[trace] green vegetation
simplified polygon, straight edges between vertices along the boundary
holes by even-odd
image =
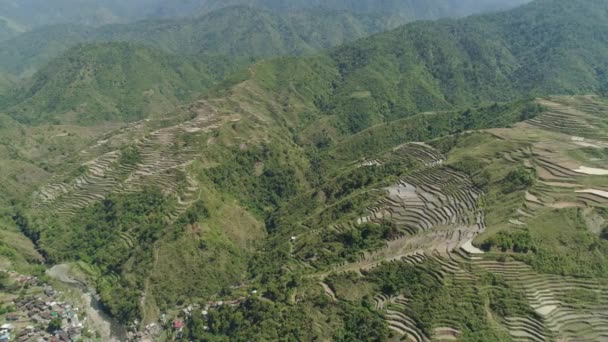
[[[483,243],[481,247],[485,250],[489,252],[492,248],[496,248],[504,252],[512,251],[516,253],[523,253],[534,252],[536,251],[536,247],[528,230],[521,231],[509,232],[502,231],[491,237]]]
[[[237,341],[249,341],[258,339],[269,340],[297,340],[307,336],[310,323],[300,308],[290,307],[261,300],[250,299],[236,307],[223,307],[219,310],[212,312],[206,319],[209,328],[207,332],[201,328],[205,323],[201,322],[202,318],[199,314],[190,319],[186,335],[190,340],[197,341],[220,340],[220,336]]]
[[[485,308],[486,303],[497,314],[513,315],[531,311],[527,305],[524,296],[508,286],[502,279],[489,275],[484,275],[475,285],[454,279],[453,283],[441,284],[431,275],[439,269],[437,265],[429,264],[414,266],[403,263],[392,263],[381,266],[366,275],[369,281],[376,283],[380,290],[387,295],[402,295],[409,301],[405,313],[416,321],[416,326],[428,336],[432,336],[432,330],[443,320],[447,320],[454,324],[462,331],[461,341],[505,341],[509,340],[505,333],[496,329],[488,320]],[[477,291],[485,292],[480,301],[474,300],[470,293]]]
[[[110,25],[95,29],[71,24],[40,28],[23,34],[18,37],[0,44],[0,70],[20,76],[26,76],[80,43],[113,42],[126,42],[143,45],[172,54],[217,56],[222,55],[234,57],[264,57],[282,55],[297,55],[311,53],[347,42],[394,27],[397,22],[386,21],[384,16],[312,11],[294,13],[287,15],[280,15],[248,7],[231,7],[197,18],[149,20],[126,25]],[[234,20],[239,20],[238,30],[234,29]]]
[[[521,257],[540,272],[565,275],[571,275],[581,277],[597,277],[604,278],[608,277],[607,257],[608,253],[608,242],[589,231],[581,217],[581,212],[577,210],[561,210],[557,211],[547,211],[530,223],[533,228],[530,232],[537,252]]]
[[[52,319],[51,320],[47,326],[47,330],[49,333],[53,333],[58,330],[61,330],[62,326],[62,320],[60,317],[56,317]]]
[[[332,50],[325,56],[307,59],[273,61],[273,65],[257,67],[256,79],[280,98],[294,92],[314,103],[320,115],[344,132],[356,132],[373,125],[396,120],[422,112],[461,109],[484,106],[493,101],[510,101],[524,97],[563,93],[593,93],[605,86],[605,78],[596,76],[606,72],[599,61],[606,52],[602,39],[587,32],[603,32],[607,30],[605,14],[606,4],[600,1],[586,2],[585,6],[574,6],[571,2],[560,0],[536,2],[505,13],[478,16],[457,20],[415,23]],[[536,109],[526,107],[519,118],[528,118]],[[570,48],[580,44],[588,47],[584,51]],[[533,46],[551,46],[551,49],[529,49]],[[561,37],[555,45],[553,37]],[[535,20],[536,16],[542,16],[543,20]],[[290,83],[293,88],[283,86]],[[468,126],[465,119],[462,126]]]
[[[65,122],[88,124],[110,121],[132,121],[172,111],[177,105],[191,100],[234,69],[234,64],[216,59],[202,60],[176,57],[152,50],[123,43],[107,43],[94,45],[82,45],[74,48],[35,74],[33,78],[21,88],[9,93],[4,103],[0,105],[7,113],[20,122],[35,124],[46,122],[58,123]]]
[[[126,165],[130,165],[135,164],[141,161],[141,156],[139,152],[135,146],[127,146],[122,148],[118,162],[120,164]]]
[[[242,0],[220,1],[215,0],[172,2],[164,0],[123,2],[114,0],[92,3],[85,1],[61,1],[49,3],[42,1],[33,1],[29,6],[0,1],[0,11],[5,17],[13,19],[4,25],[0,17],[0,41],[8,41],[0,46],[0,69],[17,75],[27,75],[76,44],[88,42],[123,41],[149,45],[176,54],[192,54],[246,56],[271,56],[309,53],[338,45],[393,28],[403,23],[419,19],[433,19],[443,17],[458,17],[523,4],[528,0],[488,0],[482,4],[469,0],[454,5],[441,1],[425,1],[389,2],[380,7],[367,3],[361,4],[348,1],[332,1],[312,4],[306,1],[246,1]],[[135,19],[147,19],[136,23],[108,25],[96,29],[86,25],[97,25],[128,22]],[[26,27],[33,29],[14,39],[15,31],[24,31]],[[240,24],[235,30],[235,20]],[[180,19],[169,19],[172,15]]]
[[[495,127],[506,127],[520,120],[522,111],[529,106],[527,101],[519,102],[501,105],[494,104],[490,106],[462,111],[454,111],[431,114],[419,114],[403,119],[376,125],[359,133],[348,136],[341,141],[327,148],[320,151],[320,160],[317,166],[321,169],[327,168],[331,169],[333,166],[369,157],[403,143],[414,141],[425,141],[463,132],[467,130]]]
[[[288,151],[280,150],[273,146],[263,145],[249,147],[244,150],[235,148],[226,156],[221,164],[205,171],[206,176],[220,189],[225,193],[233,195],[250,208],[261,214],[265,211],[278,206],[281,202],[294,196],[298,191],[298,180],[294,168],[281,159],[286,158]]]
[[[604,130],[598,114],[608,110],[604,101],[592,96],[530,99],[539,94],[596,92],[607,85],[603,77],[607,4],[596,0],[573,5],[563,0],[541,0],[507,13],[433,22],[418,22],[314,56],[267,59],[243,69],[250,59],[223,60],[214,53],[241,56],[272,54],[302,54],[368,33],[348,13],[331,22],[329,13],[311,19],[308,11],[282,19],[275,13],[239,7],[180,22],[156,20],[133,24],[127,33],[121,25],[89,30],[82,35],[114,32],[116,39],[154,44],[159,50],[119,42],[78,45],[1,99],[0,143],[0,260],[9,270],[40,261],[35,249],[17,230],[31,238],[49,264],[66,263],[80,271],[97,289],[105,309],[122,323],[148,325],[166,314],[171,321],[192,304],[192,317],[185,318],[184,338],[195,341],[311,340],[372,341],[455,338],[464,341],[510,341],[518,332],[530,330],[547,340],[580,333],[574,328],[555,325],[555,317],[581,319],[591,314],[604,327],[598,307],[603,308],[608,274],[608,230],[604,178],[574,172],[572,158],[606,158],[601,141],[585,141],[556,133],[573,121]],[[242,16],[243,26],[224,34],[233,16]],[[535,125],[533,119],[545,119],[554,126],[551,131]],[[159,49],[195,55],[208,55],[204,58],[171,55]],[[32,273],[44,270],[28,265]]]
[[[341,259],[346,260],[351,262],[356,261],[362,251],[371,250],[376,249],[383,246],[386,241],[399,236],[400,234],[396,227],[391,222],[384,222],[380,225],[372,224],[365,224],[358,226],[354,229],[339,233],[332,232],[323,237],[323,243],[336,244],[342,245],[331,252],[338,257],[336,261],[329,258],[322,258],[323,262],[330,263],[334,263]]]
[[[114,195],[82,212],[67,222],[51,220],[43,218],[20,222],[21,228],[48,252],[47,257],[55,262],[76,260],[95,266],[99,269],[99,277],[96,282],[103,303],[113,315],[123,322],[130,322],[139,316],[139,295],[143,286],[143,280],[148,273],[153,260],[154,243],[160,239],[165,229],[165,218],[173,204],[163,197],[159,189],[151,188],[139,193],[124,195]]]
[[[534,170],[523,168],[519,168],[510,172],[504,180],[504,184],[503,193],[511,193],[515,191],[527,189],[531,187],[534,183],[536,176]]]

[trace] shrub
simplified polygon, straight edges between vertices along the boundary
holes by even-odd
[[[488,251],[494,248],[501,250],[502,252],[513,251],[519,253],[527,253],[536,251],[536,246],[528,230],[523,231],[509,232],[502,231],[491,237],[484,242],[481,247],[485,250]]]
[[[503,193],[508,194],[519,190],[523,190],[532,186],[536,178],[535,171],[533,170],[522,167],[516,169],[511,171],[503,180]]]

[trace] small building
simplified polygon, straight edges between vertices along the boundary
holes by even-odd
[[[183,321],[175,319],[173,323],[173,327],[175,330],[179,330],[181,331],[185,325]]]

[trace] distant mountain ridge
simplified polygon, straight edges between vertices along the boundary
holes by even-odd
[[[265,57],[281,55],[298,55],[311,53],[396,27],[402,22],[398,19],[392,20],[384,16],[369,14],[353,14],[342,11],[321,12],[313,10],[281,15],[276,13],[244,6],[236,6],[222,9],[201,17],[192,19],[168,19],[150,20],[124,25],[108,25],[97,29],[85,26],[73,25],[57,25],[34,30],[0,43],[0,70],[19,75],[28,74],[75,44],[89,42],[107,42],[120,41],[143,44],[164,50],[171,53],[185,55],[217,55],[259,57]]]
[[[312,9],[349,11],[355,13],[380,13],[401,16],[409,20],[434,19],[445,17],[455,17],[464,16],[476,13],[506,9],[527,3],[530,0],[403,0],[291,0],[287,1],[281,0],[186,0],[178,2],[185,8],[189,8],[199,14],[209,13],[220,8],[238,5],[245,5],[280,12],[289,12]],[[172,13],[168,8],[174,7],[174,2],[159,5],[159,13]]]
[[[133,0],[126,1],[118,0],[19,0],[0,0],[0,12],[5,17],[29,29],[45,25],[60,24],[79,24],[97,26],[114,23],[122,23],[145,19],[166,17],[188,17],[205,14],[218,9],[238,5],[243,5],[281,12],[310,9],[337,10],[344,10],[362,13],[383,13],[398,14],[410,19],[434,19],[447,16],[462,16],[489,10],[503,9],[524,3],[529,0],[458,0],[454,1],[440,0],[409,0],[405,1],[385,0],[379,4],[377,0],[332,0],[328,1],[278,0]]]
[[[329,115],[331,124],[344,132],[357,132],[377,123],[398,119],[421,111],[448,110],[498,101],[510,101],[524,97],[554,94],[597,93],[608,89],[606,77],[608,66],[602,56],[608,55],[608,4],[598,0],[591,0],[583,6],[560,0],[539,0],[526,6],[506,12],[451,20],[411,23],[400,28],[333,49],[318,57],[269,60],[258,66],[255,78],[271,88],[271,93],[281,94],[294,89],[309,97],[320,112]],[[302,30],[274,21],[271,13],[248,8],[235,7],[208,15],[204,18],[172,27],[169,23],[161,21],[159,33],[147,36],[149,25],[140,31],[116,31],[111,27],[105,28],[106,33],[128,41],[151,42],[159,47],[170,46],[172,51],[213,55],[220,53],[235,56],[253,54],[264,56],[264,52],[304,53],[315,49],[304,49]],[[241,17],[259,32],[266,32],[260,36],[252,35],[243,27],[227,37],[225,29],[231,22],[223,20],[223,13],[228,13],[227,18]],[[79,67],[72,62],[80,60],[74,51],[52,62],[69,70]],[[33,84],[55,82],[51,66],[36,76]],[[12,104],[21,103],[33,113],[47,113],[47,107],[28,104],[26,96]],[[188,26],[201,24],[211,28],[198,44],[195,39],[201,31]],[[197,32],[181,40],[174,39],[171,32]],[[46,103],[45,96],[35,90],[37,104]],[[101,61],[103,50],[91,49],[101,54],[88,56]],[[146,116],[121,115],[122,119]],[[141,73],[153,73],[155,66]],[[60,104],[63,94],[55,98]],[[31,90],[20,93],[32,94]],[[303,44],[288,44],[299,41]]]
[[[0,42],[7,40],[16,36],[21,33],[22,33],[23,29],[24,28],[19,27],[5,18],[4,18],[0,16]]]
[[[523,97],[557,94],[580,94],[605,92],[608,87],[608,65],[604,56],[608,55],[608,2],[591,0],[582,4],[559,0],[539,0],[525,6],[502,13],[469,17],[464,19],[414,23],[337,48],[320,58],[302,59],[265,68],[275,73],[270,77],[278,84],[290,83],[299,85],[313,96],[319,109],[335,118],[342,129],[353,132],[387,120],[393,120],[418,112],[472,106],[493,101],[508,101]],[[316,87],[311,87],[302,80],[315,83]],[[297,69],[307,70],[306,74],[298,74]],[[274,90],[282,93],[283,86]]]
[[[297,55],[335,46],[390,29],[413,20],[464,16],[470,14],[511,7],[524,3],[529,0],[485,0],[481,2],[468,0],[448,1],[443,0],[423,1],[418,0],[400,1],[386,1],[379,6],[376,1],[367,0],[361,1],[334,0],[327,2],[248,0],[217,1],[213,0],[188,0],[164,2],[166,0],[141,0],[125,2],[112,0],[98,2],[89,0],[57,0],[50,3],[37,0],[15,3],[8,0],[0,0],[0,13],[27,32],[18,36],[14,29],[4,31],[0,20],[0,70],[19,76],[29,76],[39,67],[77,43],[104,41],[124,41],[148,44],[173,53],[184,54],[194,53],[256,56]],[[148,19],[126,25],[103,25],[132,22],[139,19]],[[93,26],[105,26],[98,29]]]

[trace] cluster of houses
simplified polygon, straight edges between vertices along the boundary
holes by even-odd
[[[73,341],[77,340],[81,337],[83,325],[80,321],[78,315],[79,309],[63,302],[54,301],[55,291],[47,285],[44,290],[47,295],[46,299],[30,296],[14,300],[17,309],[26,314],[28,321],[32,324],[31,328],[25,330],[27,337],[22,341],[29,341],[36,337],[47,338],[49,334],[54,335],[45,340],[52,341]],[[47,331],[50,321],[55,320],[62,323],[59,328],[52,331]],[[18,337],[15,341],[20,341]]]
[[[127,334],[127,341],[146,341],[151,340],[154,336],[158,336],[162,333],[163,329],[162,325],[156,323],[152,323],[145,326],[142,330],[134,331],[129,331]]]
[[[17,341],[15,342],[36,341],[54,342],[65,341],[75,341],[81,338],[83,327],[78,315],[79,309],[67,303],[58,300],[58,293],[49,285],[40,283],[38,278],[30,276],[15,276],[16,282],[22,286],[35,287],[40,288],[32,294],[18,297],[13,300],[14,310],[6,314],[0,330],[0,342]],[[56,324],[50,325],[53,320]]]
[[[168,329],[174,333],[174,340],[181,340],[183,336],[183,330],[186,325],[187,320],[189,319],[194,311],[200,311],[205,318],[208,315],[210,310],[216,309],[225,305],[232,306],[237,306],[247,298],[242,297],[237,299],[228,301],[210,301],[203,305],[195,303],[190,305],[185,308],[172,320],[169,319],[166,314],[162,314],[158,323],[150,323],[138,331],[132,331],[127,334],[128,341],[152,341],[164,331]],[[138,325],[140,323],[136,321],[134,325]],[[257,291],[253,291],[252,294],[257,294]]]

